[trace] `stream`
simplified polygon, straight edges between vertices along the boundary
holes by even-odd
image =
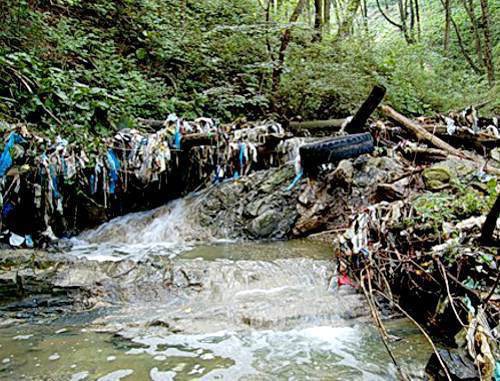
[[[179,200],[152,211],[131,214],[114,220],[71,240],[73,247],[59,258],[53,284],[73,290],[77,287],[92,291],[93,308],[55,311],[37,307],[27,314],[24,310],[0,315],[0,379],[5,380],[201,380],[397,380],[396,369],[383,345],[363,297],[351,289],[333,290],[335,268],[329,245],[309,240],[262,242],[216,239],[210,233],[190,222],[197,205]],[[411,323],[403,319],[386,320],[389,333],[397,338],[391,345],[404,370],[414,379],[423,379],[423,370],[431,352],[426,340]]]

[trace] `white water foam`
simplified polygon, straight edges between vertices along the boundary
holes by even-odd
[[[330,367],[341,366],[357,372],[357,379],[368,380],[386,380],[381,375],[388,371],[393,373],[393,369],[376,367],[368,370],[363,360],[355,354],[366,346],[364,334],[359,327],[312,326],[308,328],[294,329],[286,331],[273,331],[269,330],[240,332],[230,331],[221,331],[197,335],[187,335],[179,334],[165,336],[161,335],[149,334],[133,338],[132,341],[147,346],[146,348],[137,348],[129,351],[129,355],[146,354],[156,356],[160,354],[167,357],[198,357],[210,353],[216,357],[230,359],[235,363],[223,369],[215,369],[201,377],[202,380],[225,379],[245,379],[255,377],[283,372],[282,377],[287,373],[287,364],[293,367],[298,365],[311,371],[315,369],[321,372],[327,372]],[[320,365],[319,360],[329,359],[324,364]],[[326,367],[320,370],[319,366]]]
[[[149,211],[132,213],[112,219],[95,229],[86,231],[69,241],[72,245],[71,254],[92,260],[103,261],[116,261],[124,259],[138,259],[150,254],[165,255],[173,257],[184,251],[192,248],[194,244],[202,242],[211,242],[216,241],[207,230],[200,227],[195,221],[194,214],[197,206],[196,197],[190,196],[175,200],[165,205]]]

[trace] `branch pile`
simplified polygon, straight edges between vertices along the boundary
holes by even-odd
[[[348,227],[333,242],[341,262],[347,263],[365,291],[369,300],[380,304],[384,301],[406,313],[417,321],[425,323],[430,332],[445,338],[446,344],[464,349],[470,357],[472,369],[485,380],[491,380],[498,371],[500,300],[498,293],[500,254],[492,245],[498,247],[498,232],[500,228],[498,213],[500,208],[498,175],[500,171],[499,143],[500,136],[496,119],[479,119],[474,108],[444,116],[411,120],[387,106],[382,106],[380,111],[390,119],[373,123],[370,127],[378,142],[378,154],[393,157],[406,168],[406,173],[389,183],[379,184],[370,205],[353,213]],[[443,354],[436,349],[436,354],[443,379],[455,377]],[[490,211],[489,226],[485,226],[486,216]],[[493,235],[485,240],[484,233]]]

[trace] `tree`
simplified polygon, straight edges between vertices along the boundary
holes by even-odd
[[[281,76],[283,72],[286,51],[291,40],[291,32],[292,24],[296,22],[301,14],[306,4],[306,0],[299,0],[289,20],[289,24],[283,33],[281,37],[281,41],[280,46],[278,53],[278,61],[275,63],[272,74],[272,110],[276,112],[277,104],[277,100]]]
[[[420,17],[419,12],[418,5],[417,1],[413,2],[414,1],[399,0],[397,1],[399,16],[399,22],[394,21],[382,8],[379,0],[376,0],[376,4],[379,11],[386,21],[400,30],[408,44],[412,44],[415,40],[414,35],[414,28],[416,23],[418,29],[420,26]],[[408,13],[410,14],[410,28],[408,28]],[[412,9],[408,12],[408,5]],[[415,20],[417,21],[415,24]]]
[[[324,4],[323,8],[324,14],[324,20],[323,25],[326,32],[329,33],[330,31],[330,25],[331,19],[330,21],[331,9],[331,0],[324,0]]]
[[[359,8],[362,0],[350,0],[347,7],[346,11],[346,15],[340,24],[339,29],[337,35],[337,39],[345,37],[349,35],[351,31],[353,24],[354,19]]]
[[[484,38],[483,52],[484,60],[486,68],[488,81],[492,86],[495,80],[494,67],[492,56],[492,45],[490,23],[490,16],[488,2],[487,0],[480,0],[481,10],[481,27],[483,32]]]
[[[451,0],[444,0],[445,19],[444,40],[444,48],[445,52],[448,52],[449,48],[450,40],[450,34],[451,14]]]
[[[313,42],[316,42],[321,41],[323,24],[323,0],[314,0],[315,15],[314,22],[314,33]]]

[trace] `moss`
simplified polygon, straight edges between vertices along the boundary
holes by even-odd
[[[423,172],[423,176],[426,187],[430,190],[439,190],[447,187],[450,183],[453,177],[453,175],[449,169],[444,167],[432,167],[430,168],[426,168]]]
[[[496,181],[490,183],[486,192],[482,192],[469,185],[465,185],[457,181],[453,183],[453,188],[446,192],[426,193],[420,195],[413,200],[413,204],[416,215],[413,220],[405,220],[405,225],[410,226],[416,224],[429,225],[437,232],[441,232],[443,223],[455,223],[467,218],[487,213],[491,207],[492,203],[496,197],[497,193],[496,188]]]

